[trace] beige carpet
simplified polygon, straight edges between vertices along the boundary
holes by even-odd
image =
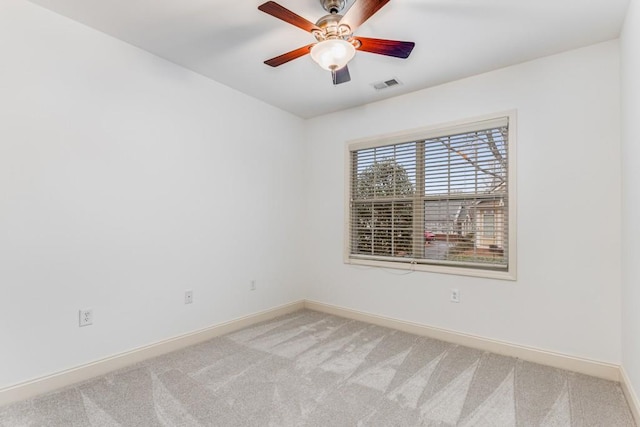
[[[53,393],[0,409],[0,426],[367,426],[634,426],[620,386],[616,383],[526,362],[342,318],[305,310],[282,317]]]

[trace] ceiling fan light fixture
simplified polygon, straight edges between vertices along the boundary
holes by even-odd
[[[343,68],[354,57],[356,50],[352,44],[342,39],[330,39],[319,42],[311,48],[310,53],[313,60],[324,69],[330,71],[334,71]]]

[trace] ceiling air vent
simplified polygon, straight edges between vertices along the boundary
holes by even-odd
[[[382,90],[391,87],[396,86],[401,84],[401,83],[398,79],[394,78],[392,78],[392,79],[380,82],[374,83],[371,85],[377,90]]]

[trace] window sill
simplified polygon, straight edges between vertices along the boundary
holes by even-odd
[[[369,259],[351,258],[346,256],[343,263],[350,265],[397,269],[402,270],[458,275],[482,278],[515,281],[516,277],[515,267],[507,271],[499,271],[460,267],[418,263],[375,260]]]

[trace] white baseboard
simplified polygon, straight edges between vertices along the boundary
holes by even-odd
[[[0,389],[0,406],[26,399],[87,380],[145,360],[178,350],[245,327],[299,310],[304,308],[304,301],[299,301],[242,317],[236,319],[172,338],[83,365],[5,388]]]
[[[624,367],[625,366],[620,366],[620,380],[621,386],[630,408],[635,421],[638,426],[640,426],[640,400],[633,387]]]
[[[26,399],[78,383],[157,356],[181,349],[242,328],[305,308],[424,336],[495,353],[518,358],[532,362],[620,382],[637,423],[640,425],[639,402],[623,369],[616,365],[585,359],[462,333],[377,315],[309,300],[304,300],[288,304],[246,316],[126,352],[77,367],[8,387],[0,390],[0,406]]]
[[[350,309],[313,301],[306,300],[303,305],[309,309],[394,329],[418,335],[429,337],[502,355],[509,356],[536,363],[614,381],[620,381],[620,366],[576,357],[553,352],[509,343],[411,322],[395,319]]]

